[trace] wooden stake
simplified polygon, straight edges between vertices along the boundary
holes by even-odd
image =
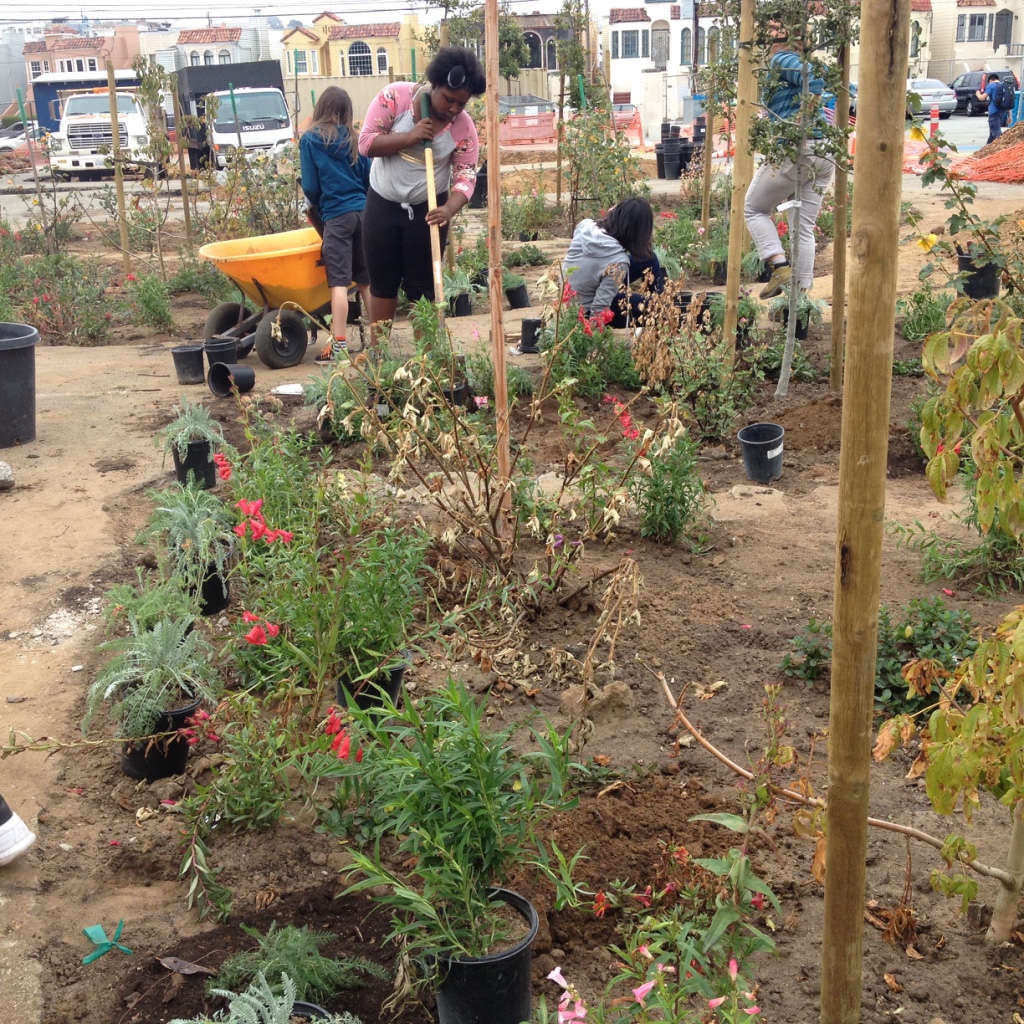
[[[849,321],[841,436],[828,763],[827,854],[821,1000],[822,1024],[857,1024],[861,1019],[865,866],[882,546],[885,517],[885,488],[900,221],[904,127],[906,58],[909,45],[910,0],[864,0],[861,6],[858,126],[864,158],[860,161],[853,210],[849,288]]]
[[[15,90],[29,155],[29,160],[32,170],[40,217],[47,253],[52,254],[57,251],[56,224],[51,235],[50,227],[46,211],[46,206],[35,158],[35,148],[39,144],[32,139],[21,88]],[[51,181],[54,178],[51,165]]]
[[[444,291],[439,227],[435,224],[429,224],[429,230],[434,290],[434,302],[440,306],[444,301]],[[437,198],[432,143],[432,139],[424,139],[424,151],[428,201],[428,212],[437,208]],[[430,95],[424,91],[420,96],[421,118],[430,117]]]
[[[118,212],[120,242],[125,274],[131,273],[132,267],[124,191],[122,157],[119,133],[119,120],[115,74],[112,62],[108,60],[106,64],[112,133],[112,155],[115,177],[115,184]]]
[[[846,328],[846,289],[847,241],[846,232],[848,201],[848,175],[844,164],[840,163],[835,171],[834,190],[833,272],[830,386],[831,391],[838,391],[842,383],[844,351]],[[842,78],[836,109],[836,126],[844,130],[849,124],[850,45],[848,43],[839,51],[838,60]]]
[[[751,51],[754,33],[754,0],[741,0],[739,27],[739,57],[735,122],[733,176],[730,210],[730,230],[725,312],[723,332],[730,362],[735,358],[736,334],[741,273],[741,264],[746,232],[743,214],[746,191],[752,176],[753,156],[747,145],[754,104],[757,97],[757,84],[753,71]]]
[[[713,134],[712,95],[709,91],[704,94],[706,98],[705,109],[705,136],[703,152],[703,181],[701,215],[702,225],[706,234],[709,228],[713,148]]]
[[[486,128],[489,188],[488,193],[489,297],[491,317],[491,340],[494,375],[498,470],[503,491],[502,506],[504,511],[502,539],[509,554],[515,540],[512,517],[510,479],[511,467],[509,437],[509,414],[502,304],[500,181],[500,157],[498,91],[499,67],[498,44],[498,0],[485,0]]]
[[[174,76],[172,86],[173,106],[176,130],[176,139],[183,210],[185,236],[187,245],[191,247],[193,240],[187,170],[185,152],[185,145],[183,144],[184,132],[180,102],[178,93],[176,76]]]

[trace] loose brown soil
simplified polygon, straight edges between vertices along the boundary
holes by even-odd
[[[551,826],[563,850],[585,849],[584,878],[594,891],[622,878],[643,886],[655,875],[663,843],[683,843],[694,857],[726,849],[731,836],[692,815],[737,807],[736,777],[697,745],[675,747],[672,714],[654,674],[664,672],[703,735],[741,765],[760,748],[763,685],[780,679],[776,666],[807,619],[831,616],[842,400],[821,384],[792,384],[788,398],[775,401],[767,384],[747,419],[776,421],[787,428],[784,475],[773,489],[748,483],[734,444],[707,447],[700,466],[714,503],[709,548],[699,555],[642,541],[628,522],[610,545],[591,544],[580,582],[630,553],[643,573],[641,624],[622,633],[614,665],[599,672],[600,698],[590,704],[595,728],[586,750],[626,773],[624,784],[605,794],[596,786]],[[235,914],[228,926],[201,922],[184,907],[177,815],[162,808],[185,792],[179,781],[137,786],[120,774],[114,745],[23,755],[3,761],[1,791],[40,836],[36,848],[0,874],[3,1020],[95,1023],[164,1021],[218,1006],[203,995],[206,974],[174,975],[154,959],[168,955],[215,969],[232,950],[253,944],[238,926],[293,922],[335,932],[332,952],[363,955],[391,967],[391,952],[380,942],[387,927],[363,897],[337,898],[346,853],[336,838],[319,833],[301,808],[276,830],[213,837],[211,856],[234,895]],[[134,332],[106,349],[38,348],[38,438],[0,454],[13,468],[18,486],[0,496],[5,532],[0,580],[0,731],[74,740],[101,633],[100,596],[112,582],[128,578],[142,552],[132,541],[149,510],[144,490],[169,481],[151,439],[180,393],[167,349],[178,340],[200,336],[205,313],[192,295],[178,304],[177,339]],[[875,916],[903,905],[916,915],[917,939],[893,946],[870,922],[865,925],[861,1020],[984,1024],[1008,1021],[1024,1000],[1022,944],[993,949],[983,943],[984,907],[995,897],[995,884],[983,881],[977,906],[967,918],[929,887],[936,854],[888,831],[869,835],[866,900]],[[824,891],[810,873],[813,845],[795,835],[786,811],[753,847],[755,866],[782,900],[782,914],[765,913],[760,925],[774,934],[779,955],[762,959],[757,974],[763,1020],[789,1024],[818,1018]],[[540,667],[529,688],[502,689],[467,658],[454,668],[502,722],[538,710],[566,724],[566,652],[580,656],[597,626],[598,599],[584,592],[568,609],[554,604],[526,628],[517,645]],[[535,993],[556,994],[544,976],[556,963],[593,999],[613,974],[614,919],[551,910],[551,896],[525,872],[514,883],[538,904],[543,925],[534,950]],[[954,531],[949,509],[931,496],[904,424],[923,380],[901,376],[893,382],[886,520]],[[872,770],[871,814],[943,835],[962,826],[934,815],[919,780],[906,779],[909,758],[898,756]],[[788,680],[781,689],[791,736],[817,793],[825,790],[829,696],[825,684],[806,688]],[[943,589],[920,581],[919,558],[885,536],[881,599],[895,607]],[[1007,815],[988,800],[970,832],[983,860],[1001,864],[1008,844]],[[991,626],[1016,598],[981,599],[953,583],[947,602]],[[131,957],[115,950],[87,967],[80,962],[92,948],[81,929],[101,923],[111,936],[120,919]],[[389,986],[373,983],[330,1004],[374,1022]],[[557,469],[558,426],[552,420],[536,435],[538,474]],[[272,372],[257,363],[257,394],[312,373],[312,350],[298,369]],[[925,254],[908,242],[901,249],[899,291],[912,291]],[[448,325],[466,343],[490,326],[485,312]],[[807,355],[823,367],[830,344],[828,324],[812,331]],[[230,427],[235,407],[197,387],[190,391]],[[436,678],[438,666],[423,663],[409,673],[414,694]],[[309,429],[313,416],[288,398],[279,415]],[[1022,206],[1018,191],[989,201],[997,213]],[[405,1024],[432,1019],[430,1007],[411,1007],[399,1018]],[[896,359],[912,359],[919,349],[896,337]],[[915,203],[940,220],[941,204],[915,194]],[[505,316],[508,333],[534,308]],[[814,294],[829,297],[832,279],[821,276]],[[565,240],[545,240],[550,253],[564,251]],[[538,357],[516,357],[529,369]]]

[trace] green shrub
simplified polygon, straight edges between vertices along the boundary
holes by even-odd
[[[568,383],[573,393],[582,397],[596,398],[618,385],[631,390],[639,389],[641,383],[628,347],[610,328],[601,325],[599,321],[586,321],[580,318],[581,310],[576,305],[565,305],[552,326],[543,332],[541,346],[551,364],[550,380],[554,385]]]
[[[640,536],[663,543],[673,544],[683,535],[692,532],[702,518],[704,509],[704,486],[697,467],[697,444],[685,435],[676,439],[672,447],[659,453],[651,453],[649,473],[638,473],[632,480],[632,495],[641,521]]]
[[[169,288],[158,276],[148,274],[138,277],[128,275],[126,299],[130,317],[139,324],[163,331],[169,331],[174,325]]]
[[[925,281],[921,286],[907,297],[897,301],[897,316],[900,332],[907,341],[921,342],[933,333],[943,330],[946,325],[946,313],[952,297],[946,292],[936,293],[929,282]]]

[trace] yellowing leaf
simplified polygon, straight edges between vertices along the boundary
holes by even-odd
[[[886,972],[883,977],[886,984],[893,992],[898,993],[903,991],[903,986],[899,984],[894,975]]]
[[[822,834],[817,841],[811,867],[811,873],[813,878],[820,884],[824,884],[826,868],[827,838]]]
[[[907,945],[906,952],[907,956],[915,960],[923,960],[925,959],[924,955],[919,952],[912,946]]]

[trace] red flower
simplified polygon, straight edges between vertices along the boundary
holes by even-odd
[[[360,747],[356,752],[355,759],[356,763],[360,763],[363,759],[363,748]]]
[[[265,645],[267,642],[267,634],[261,625],[255,625],[245,636],[246,641],[253,645]]]
[[[243,500],[238,501],[235,506],[240,509],[244,515],[262,518],[261,514],[261,510],[263,503],[262,499],[251,501]]]
[[[645,890],[644,894],[636,895],[635,897],[640,904],[645,908],[649,908],[652,902],[651,897],[651,893],[652,891],[651,886],[647,886]]]
[[[279,636],[280,628],[279,626],[266,620],[265,624],[267,635],[272,638]]]
[[[332,749],[336,752],[339,759],[345,760],[349,757],[351,745],[351,739],[347,731],[341,731],[331,745]]]
[[[268,533],[268,529],[262,520],[250,519],[250,527],[251,525],[253,539],[257,540],[264,536]]]
[[[777,224],[777,231],[780,238],[786,235],[788,231],[788,223],[785,221],[779,221]]]
[[[751,898],[751,906],[760,911],[764,909],[765,903],[764,897],[762,893],[758,892]]]
[[[563,290],[561,301],[562,305],[567,305],[575,298],[577,294],[568,281],[566,281]]]
[[[676,213],[668,211],[663,211],[659,214],[661,218],[672,220],[678,219],[678,215]]]
[[[603,890],[596,893],[594,903],[594,913],[596,917],[604,917],[609,907],[609,902]]]
[[[244,521],[233,528],[234,533],[241,538],[246,537],[248,530],[248,521]]]
[[[248,611],[243,611],[243,621],[247,623],[256,623],[260,621],[260,617]]]
[[[126,280],[129,281],[133,281],[137,280],[137,276],[131,273],[126,274]]]

